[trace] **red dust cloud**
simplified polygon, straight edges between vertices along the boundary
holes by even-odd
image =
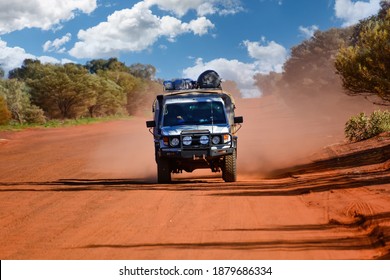
[[[341,86],[336,85],[332,92],[318,92],[311,94],[300,94],[296,92],[289,92],[288,88],[283,90],[278,89],[274,92],[256,99],[248,99],[236,98],[236,115],[244,115],[244,124],[238,134],[238,168],[239,180],[248,177],[262,177],[277,169],[289,167],[310,161],[310,157],[322,148],[345,141],[344,134],[344,125],[351,116],[363,112],[370,112],[378,108],[368,101],[361,97],[351,97],[342,92]]]

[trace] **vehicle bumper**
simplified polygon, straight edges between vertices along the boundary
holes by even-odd
[[[188,149],[183,150],[179,149],[162,149],[158,152],[160,157],[171,158],[193,159],[208,158],[216,158],[225,156],[233,153],[234,148],[233,147],[225,148],[221,148],[213,147],[209,149],[192,149],[194,150]]]

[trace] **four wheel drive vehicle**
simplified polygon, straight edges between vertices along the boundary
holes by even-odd
[[[233,98],[221,89],[219,75],[215,71],[209,70],[201,74],[197,82],[193,82],[187,79],[164,82],[165,94],[158,95],[153,105],[154,120],[145,122],[154,136],[155,156],[157,167],[158,183],[170,183],[172,173],[191,172],[196,169],[210,168],[214,172],[222,172],[222,178],[227,182],[235,182],[237,177],[236,164],[238,139],[236,133],[241,127],[244,117],[235,117],[234,112],[235,107]]]

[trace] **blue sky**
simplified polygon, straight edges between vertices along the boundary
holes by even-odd
[[[153,64],[157,69],[157,78],[189,77],[194,79],[205,69],[216,69],[224,79],[234,80],[245,96],[260,96],[259,89],[254,86],[253,75],[260,73],[266,74],[271,71],[281,72],[283,64],[288,57],[291,47],[311,37],[315,30],[326,30],[332,27],[349,26],[378,11],[380,0],[240,0],[113,0],[0,0],[0,64],[6,71],[20,66],[25,58],[37,58],[43,62],[56,63],[74,62],[83,64],[90,59],[117,57],[128,65],[135,63]]]

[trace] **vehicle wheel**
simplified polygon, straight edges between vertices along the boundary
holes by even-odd
[[[159,184],[170,183],[171,181],[171,172],[170,168],[169,161],[165,159],[159,158],[157,162],[157,170],[158,182]]]
[[[236,150],[233,150],[233,154],[225,156],[224,163],[224,165],[222,169],[222,177],[225,182],[236,182],[237,178],[236,165]]]

